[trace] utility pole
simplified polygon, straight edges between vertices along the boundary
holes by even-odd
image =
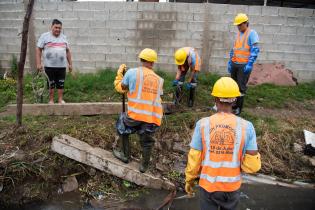
[[[34,0],[29,0],[28,3],[25,16],[24,19],[22,33],[21,49],[20,53],[20,57],[18,65],[18,72],[17,93],[17,102],[16,119],[16,123],[19,128],[22,124],[22,115],[23,95],[23,82],[24,70],[27,48],[28,34],[29,24],[32,12],[34,3]]]

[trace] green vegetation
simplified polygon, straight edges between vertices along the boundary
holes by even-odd
[[[78,73],[74,75],[68,74],[65,83],[65,95],[64,97],[66,102],[95,102],[120,101],[121,96],[114,91],[113,84],[116,74],[109,69],[102,70],[94,74],[90,73],[84,74]],[[247,107],[254,107],[258,106],[270,108],[281,108],[286,107],[287,104],[295,101],[302,102],[315,99],[315,81],[310,83],[305,83],[292,87],[281,87],[269,84],[266,84],[248,88],[248,90],[245,101]],[[221,76],[209,73],[203,73],[199,75],[196,99],[196,105],[200,107],[207,107],[213,105],[213,99],[210,95],[211,90],[214,83]],[[0,108],[9,103],[15,103],[16,98],[16,83],[12,81],[8,82],[4,80],[0,80],[0,98],[4,100],[0,100]],[[168,73],[161,71],[156,71],[160,76],[164,78],[164,92],[163,101],[172,101],[174,89],[172,86],[172,82],[174,78],[174,74]],[[32,75],[29,74],[25,76],[25,82],[24,101],[27,103],[35,103],[36,100],[32,91]],[[183,99],[183,104],[188,94],[186,90]],[[48,98],[47,95],[43,102],[47,102]]]

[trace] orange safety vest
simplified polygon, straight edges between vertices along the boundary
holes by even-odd
[[[234,43],[233,51],[233,55],[232,60],[234,63],[244,64],[248,63],[248,61],[250,54],[250,47],[248,44],[248,40],[250,32],[250,28],[248,28],[243,35],[241,39],[240,36],[240,32],[238,32],[237,37],[237,38]]]
[[[164,80],[161,78],[151,70],[145,67],[141,67],[137,69],[136,86],[135,91],[132,93],[128,92],[127,97],[128,95],[128,116],[134,120],[141,121],[149,123],[153,123],[159,126],[161,125],[162,118],[163,116],[163,112],[160,95],[162,94]]]
[[[186,52],[188,56],[188,60],[189,66],[190,67],[192,71],[200,71],[201,61],[201,60],[197,52],[194,48],[190,47],[183,47],[182,49]],[[195,53],[196,60],[194,68],[192,68],[191,63],[192,65],[191,56],[192,53]]]
[[[203,148],[202,155],[202,165],[199,184],[202,188],[209,192],[220,191],[229,192],[238,190],[241,185],[241,160],[243,156],[243,150],[246,133],[247,122],[241,118],[231,114],[218,113],[210,117],[204,118],[201,121],[201,131]]]

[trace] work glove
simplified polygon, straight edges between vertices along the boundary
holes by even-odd
[[[122,79],[126,71],[127,67],[125,64],[121,64],[118,70],[117,71],[117,76]]]
[[[172,86],[177,86],[179,82],[179,80],[173,80],[172,84],[174,85]]]
[[[185,190],[187,194],[192,196],[194,193],[194,189],[193,188],[195,185],[193,179],[192,181],[186,182],[185,185]]]
[[[243,71],[246,76],[248,74],[252,71],[253,67],[253,63],[252,62],[248,62],[244,68],[244,70]]]
[[[261,169],[261,158],[259,153],[256,155],[245,154],[245,155],[242,161],[241,166],[242,171],[246,173],[255,173]]]
[[[229,60],[227,68],[229,74],[230,73],[231,75],[232,69],[232,62],[233,61]]]
[[[185,86],[187,90],[190,90],[192,87],[193,89],[193,87],[192,83],[186,83]]]
[[[126,67],[127,68],[125,64],[121,64],[118,70],[117,71],[117,75],[114,82],[114,86],[117,92],[122,93],[128,92],[126,91],[128,90],[123,90],[121,86],[121,83],[123,79],[123,77],[126,71]]]

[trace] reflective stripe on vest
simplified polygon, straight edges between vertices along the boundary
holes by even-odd
[[[202,168],[200,178],[200,186],[206,190],[210,192],[217,191],[235,191],[240,187],[241,183],[240,162],[242,155],[242,150],[244,145],[245,133],[245,127],[246,129],[245,121],[238,117],[234,116],[235,122],[231,123],[235,125],[235,127],[225,128],[226,129],[230,129],[229,132],[223,132],[219,131],[216,133],[214,127],[219,126],[224,126],[229,127],[229,125],[223,125],[217,122],[213,123],[213,127],[211,127],[210,121],[213,120],[219,121],[214,116],[210,118],[204,118],[201,122],[201,129],[203,148],[203,155]],[[231,146],[232,144],[228,144],[228,138],[231,142],[231,137],[233,138],[233,151]],[[211,146],[211,142],[215,142],[222,139],[225,140],[218,144],[213,143]],[[211,132],[213,132],[214,137],[211,138],[210,137]],[[225,158],[230,158],[231,161],[223,160]],[[235,132],[231,134],[231,130],[235,130]],[[219,139],[213,139],[215,137]],[[218,137],[214,135],[219,135]]]
[[[136,90],[132,93],[128,92],[128,116],[132,119],[149,123],[153,123],[160,126],[163,115],[163,111],[161,103],[161,99],[160,97],[163,84],[164,80],[155,74],[153,71],[145,69],[145,70],[141,67],[137,69],[136,86]],[[150,80],[144,81],[144,76],[151,77],[153,79],[147,78]],[[146,82],[149,84],[145,85],[145,83]]]
[[[250,54],[250,47],[248,44],[248,40],[250,32],[250,28],[248,28],[242,37],[241,39],[240,36],[240,32],[238,32],[237,37],[234,43],[232,61],[236,63],[242,64],[246,64],[248,61]]]

